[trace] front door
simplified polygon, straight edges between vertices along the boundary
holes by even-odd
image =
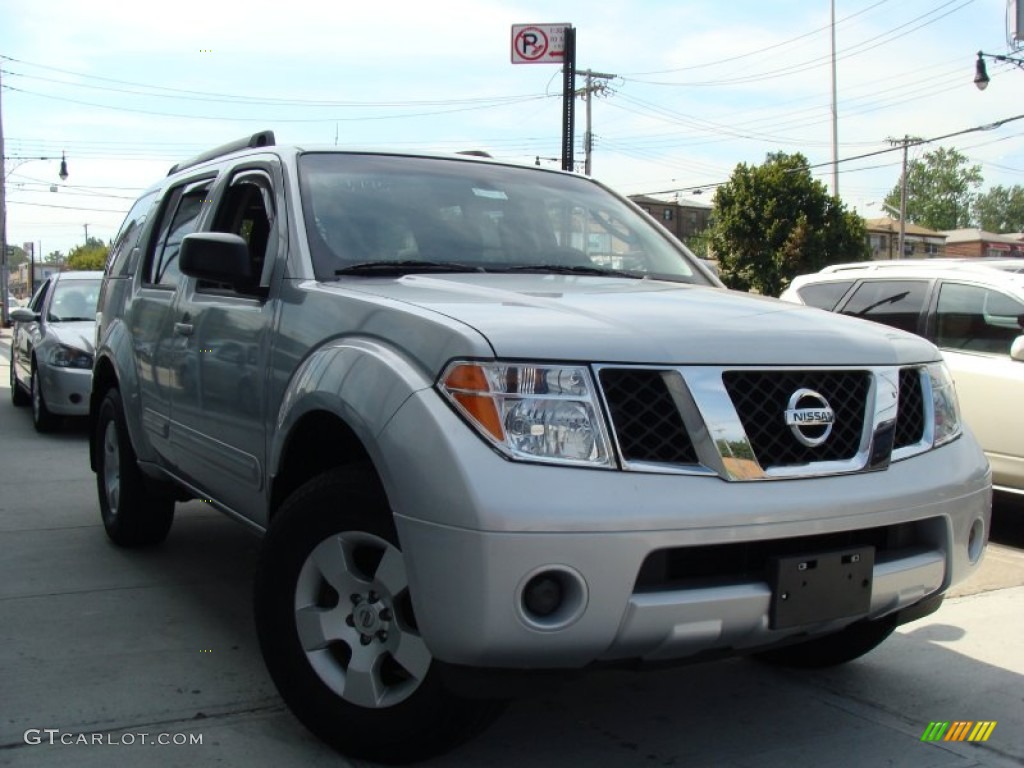
[[[236,168],[218,197],[210,230],[239,234],[248,242],[254,280],[248,285],[234,287],[187,277],[175,309],[176,382],[172,398],[171,438],[176,467],[188,481],[237,513],[252,519],[262,506],[261,496],[266,482],[266,440],[268,415],[265,398],[273,307],[269,294],[270,278],[280,252],[276,194],[279,166],[269,160]]]

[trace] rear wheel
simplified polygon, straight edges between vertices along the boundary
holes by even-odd
[[[861,621],[851,625],[836,633],[811,640],[755,654],[756,659],[769,664],[797,668],[821,668],[839,665],[860,657],[874,649],[890,636],[896,628],[896,617],[892,616],[873,621]]]
[[[170,494],[154,489],[139,469],[125,420],[122,400],[118,389],[110,389],[101,404],[93,437],[95,454],[97,458],[97,486],[102,519],[107,536],[118,545],[128,547],[139,547],[155,545],[165,539],[173,521],[174,499]]]
[[[59,422],[59,417],[49,411],[45,401],[38,369],[33,367],[30,381],[33,424],[36,430],[41,433],[51,432],[56,428]]]
[[[499,703],[461,698],[446,688],[440,679],[442,665],[433,658],[415,623],[404,560],[384,493],[370,471],[344,467],[321,475],[292,494],[274,519],[265,538],[255,585],[255,617],[263,656],[277,688],[292,711],[318,737],[349,756],[389,763],[411,762],[444,752],[483,729],[501,711]]]
[[[23,390],[17,380],[15,369],[15,351],[12,343],[9,368],[10,378],[10,385],[12,404],[17,407],[28,405],[31,401],[30,395]]]

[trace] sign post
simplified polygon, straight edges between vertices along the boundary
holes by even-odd
[[[563,64],[563,105],[561,166],[563,170],[573,171],[575,84],[576,57],[575,52],[575,30],[571,24],[522,24],[512,26],[511,60],[513,64]]]

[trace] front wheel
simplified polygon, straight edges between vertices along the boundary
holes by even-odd
[[[48,409],[43,392],[39,373],[37,368],[33,367],[30,380],[31,398],[33,424],[37,432],[44,433],[51,432],[57,427],[59,418]]]
[[[834,634],[755,654],[756,659],[769,664],[794,668],[823,668],[843,664],[860,657],[874,649],[889,637],[896,628],[896,616],[892,616],[872,621],[860,621],[845,628]]]
[[[102,519],[106,533],[113,542],[123,547],[143,547],[158,544],[166,538],[173,520],[175,502],[171,495],[154,490],[148,483],[138,466],[125,419],[122,399],[117,389],[111,389],[107,393],[100,407],[93,437],[95,454],[97,458],[97,487]]]
[[[11,349],[9,372],[10,376],[10,387],[12,404],[17,407],[28,405],[31,400],[30,396],[21,388],[16,376],[16,362],[15,351],[13,343]]]
[[[273,521],[263,544],[255,585],[255,617],[263,657],[280,694],[296,716],[317,736],[348,756],[389,763],[411,762],[444,752],[483,729],[500,711],[499,703],[459,698],[440,682],[440,663],[434,660],[413,615],[406,570],[386,498],[371,470],[344,467],[321,475],[291,494]]]

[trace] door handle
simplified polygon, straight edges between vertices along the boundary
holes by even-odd
[[[179,322],[174,322],[174,332],[175,334],[188,337],[192,335],[194,328],[191,323]]]

